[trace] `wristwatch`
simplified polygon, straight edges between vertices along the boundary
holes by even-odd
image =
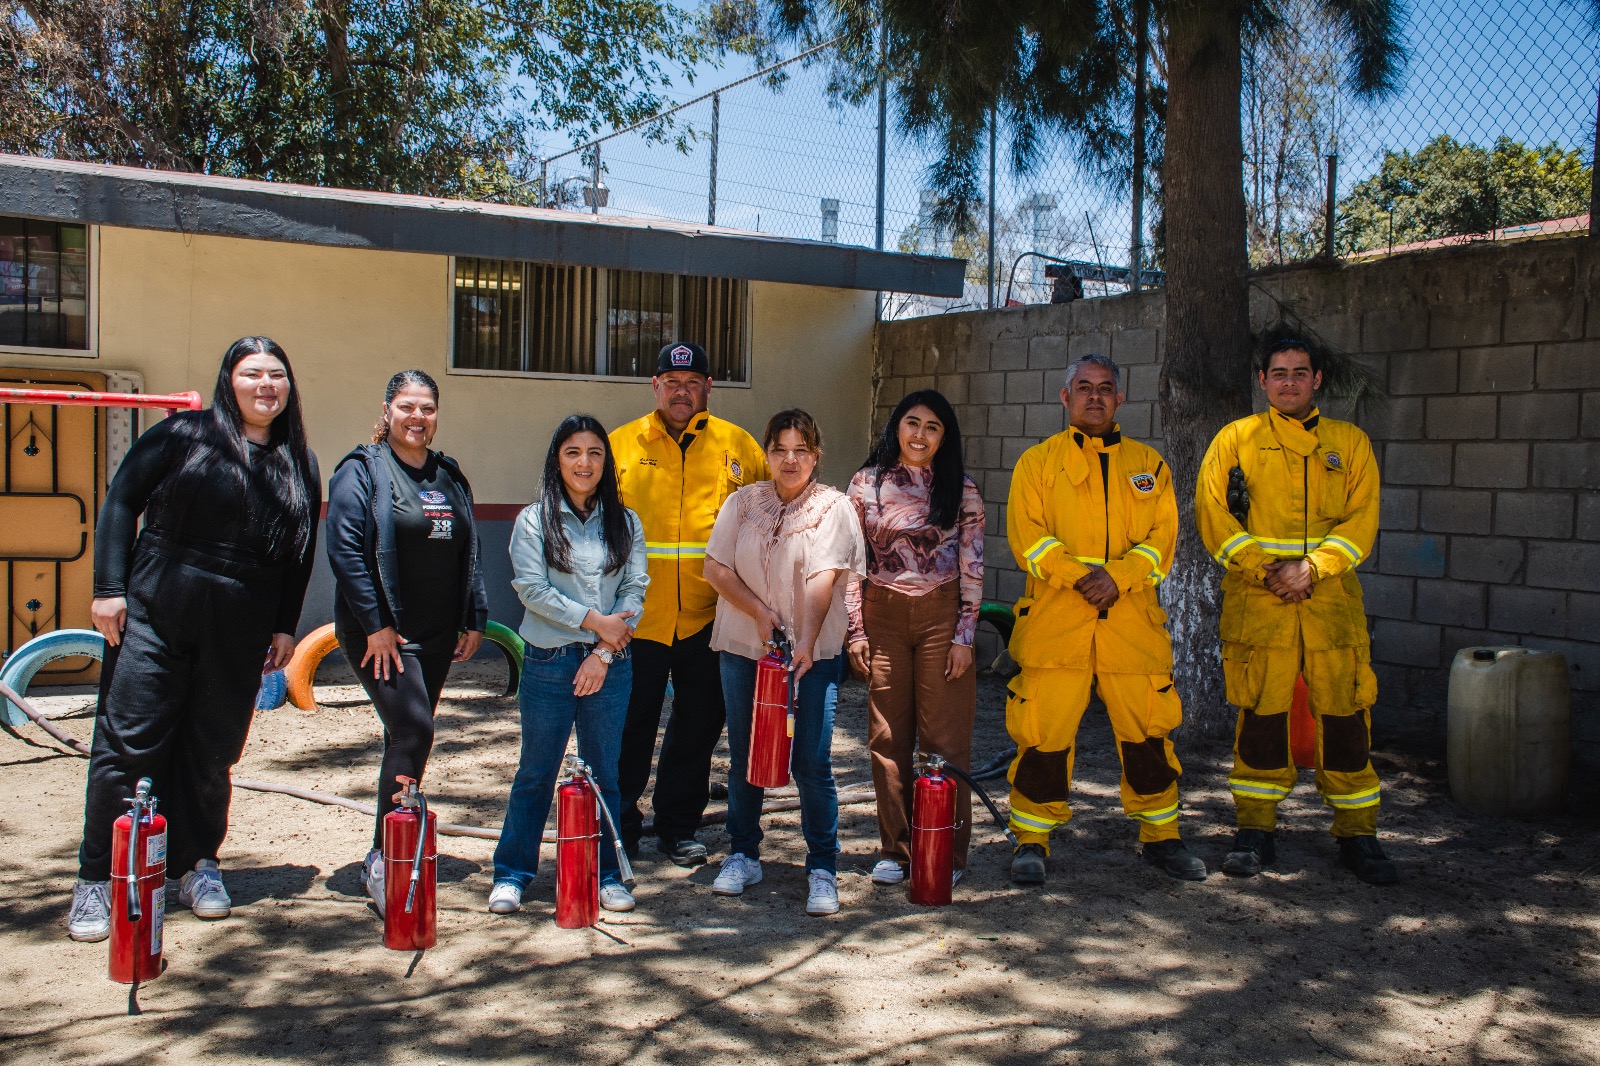
[[[603,647],[596,646],[592,652],[595,657],[599,658],[602,663],[607,666],[611,665],[615,658],[615,653]]]

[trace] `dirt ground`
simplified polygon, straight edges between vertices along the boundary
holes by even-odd
[[[1339,866],[1308,776],[1284,809],[1277,868],[1252,881],[1173,882],[1140,861],[1133,828],[1116,805],[1116,763],[1103,715],[1090,715],[1079,743],[1076,819],[1059,835],[1043,890],[1009,883],[1009,851],[993,823],[979,821],[970,871],[947,909],[910,906],[902,890],[869,884],[877,833],[871,804],[842,809],[839,915],[807,918],[797,814],[768,815],[764,883],[733,900],[710,893],[715,866],[683,872],[645,847],[635,910],[579,932],[554,927],[549,858],[520,915],[488,915],[492,841],[442,839],[439,946],[419,955],[386,951],[357,877],[372,825],[362,815],[285,797],[236,790],[223,870],[236,905],[232,919],[208,923],[175,909],[166,924],[166,973],[136,993],[106,980],[106,945],[73,944],[64,933],[81,813],[84,761],[0,735],[7,799],[0,812],[8,860],[0,870],[0,1063],[448,1063],[562,1061],[589,1063],[1219,1063],[1592,1063],[1600,1061],[1600,838],[1591,819],[1532,825],[1471,817],[1453,804],[1436,755],[1386,751],[1374,757],[1384,781],[1383,833],[1406,881],[1386,890],[1362,885]],[[458,669],[441,710],[429,793],[445,821],[497,826],[518,750],[515,699],[496,696],[496,667]],[[321,710],[260,713],[239,776],[294,783],[370,801],[377,765],[377,722],[356,688],[320,686]],[[1186,766],[1183,831],[1215,871],[1231,837],[1224,748],[1179,742]],[[852,681],[843,695],[834,753],[842,785],[867,781],[864,689]],[[976,749],[982,762],[1005,748],[999,684],[983,684]],[[70,733],[87,737],[91,696],[64,694],[42,700]],[[716,862],[727,847],[723,831],[702,832]]]

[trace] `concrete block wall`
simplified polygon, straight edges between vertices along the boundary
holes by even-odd
[[[1600,765],[1600,429],[1600,261],[1583,237],[1548,241],[1442,249],[1358,265],[1307,266],[1264,273],[1253,278],[1251,318],[1259,329],[1284,317],[1372,367],[1388,387],[1390,403],[1357,419],[1374,441],[1384,476],[1380,538],[1362,573],[1383,704],[1442,722],[1448,668],[1457,649],[1478,644],[1519,644],[1562,651],[1571,669],[1583,762]],[[879,325],[873,426],[876,430],[906,391],[935,386],[953,401],[961,421],[969,470],[983,492],[988,512],[986,597],[1012,601],[1024,584],[1004,538],[1004,506],[1012,466],[1024,449],[1064,426],[1058,395],[1064,365],[1086,351],[1109,354],[1125,366],[1127,402],[1118,416],[1126,433],[1161,448],[1158,378],[1164,297],[1147,293],[1055,305],[947,315]]]

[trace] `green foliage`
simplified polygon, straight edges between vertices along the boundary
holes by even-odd
[[[0,0],[0,150],[315,184],[475,198],[526,199],[539,137],[548,134],[584,135],[646,118],[661,108],[660,90],[728,42],[712,5],[698,21],[668,0],[187,0]]]
[[[1414,153],[1386,152],[1377,174],[1357,184],[1340,204],[1338,241],[1341,252],[1350,253],[1458,235],[1478,234],[1521,224],[1573,216],[1588,210],[1592,169],[1584,165],[1582,153],[1552,143],[1538,149],[1503,137],[1490,149],[1441,135]]]

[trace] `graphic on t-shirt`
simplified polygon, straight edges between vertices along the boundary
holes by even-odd
[[[432,526],[428,539],[450,540],[452,536],[454,513],[445,493],[434,490],[423,490],[418,493],[418,497],[423,506],[424,517],[431,521]]]

